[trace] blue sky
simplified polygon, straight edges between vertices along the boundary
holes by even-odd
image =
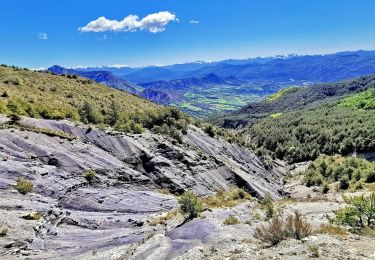
[[[41,0],[2,0],[0,14],[0,63],[11,64],[33,68],[46,67],[55,64],[66,66],[91,66],[121,64],[135,66],[169,64],[200,60],[219,60],[229,58],[243,58],[293,53],[304,54],[327,53],[346,50],[375,49],[375,1],[371,0],[194,0],[134,0],[104,1],[92,0],[88,1],[68,0],[61,1]],[[94,32],[88,24],[102,16],[106,17],[109,27],[95,27],[99,32]],[[137,15],[130,24],[126,21],[127,26],[123,27],[121,21],[130,15]],[[167,11],[153,20],[148,15]]]

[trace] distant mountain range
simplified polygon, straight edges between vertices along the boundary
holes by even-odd
[[[144,83],[140,84],[141,87],[148,88],[157,89],[163,91],[170,91],[177,90],[188,89],[192,87],[205,87],[219,85],[225,85],[238,86],[244,84],[245,82],[238,79],[232,76],[226,78],[222,78],[212,73],[200,78],[193,77],[184,79],[168,80],[161,80]]]
[[[79,68],[76,70],[85,71],[110,71],[115,75],[136,84],[145,83],[160,80],[171,80],[188,78],[193,77],[203,77],[209,74],[213,73],[222,78],[233,76],[241,80],[252,81],[264,80],[281,82],[294,81],[298,82],[302,81],[315,82],[330,82],[375,73],[375,51],[354,51],[350,52],[343,52],[326,55],[293,55],[246,59],[242,60],[226,60],[215,62],[204,62],[200,61],[182,64],[178,64],[163,66],[154,66],[134,68],[128,67],[103,67]]]

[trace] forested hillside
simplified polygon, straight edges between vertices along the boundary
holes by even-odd
[[[280,94],[271,96],[268,100],[258,104],[250,105],[239,113],[245,119],[247,114],[252,123],[243,131],[258,148],[267,150],[276,157],[291,162],[298,162],[311,160],[316,158],[322,153],[327,155],[338,154],[346,155],[355,152],[370,152],[375,151],[375,121],[374,104],[375,92],[374,77],[370,76],[338,83],[319,85],[300,89],[294,88]]]
[[[340,82],[330,83],[318,84],[307,87],[294,87],[285,89],[270,96],[263,101],[256,103],[252,103],[239,110],[219,118],[212,120],[216,123],[225,127],[235,127],[254,122],[255,119],[269,116],[278,113],[315,106],[319,104],[337,100],[344,96],[366,90],[375,87],[375,76],[366,76]]]

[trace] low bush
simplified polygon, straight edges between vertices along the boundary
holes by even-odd
[[[240,221],[234,216],[231,215],[225,219],[223,223],[225,225],[235,225],[240,223]]]
[[[345,202],[350,205],[342,208],[336,212],[336,219],[337,223],[355,228],[359,228],[368,227],[373,228],[375,225],[375,193],[373,193],[368,196],[363,195],[350,197],[348,196],[344,196]]]
[[[28,193],[32,190],[33,186],[32,182],[23,178],[19,178],[16,183],[15,188],[17,191],[24,195]]]
[[[186,214],[188,219],[192,219],[198,217],[200,214],[202,210],[202,205],[200,201],[198,199],[192,192],[188,191],[182,194],[178,200],[180,205],[181,210]]]
[[[268,192],[260,202],[260,205],[263,210],[265,210],[266,219],[270,219],[275,216],[276,211],[275,209],[274,202],[272,197]]]
[[[256,228],[255,235],[256,237],[264,242],[274,245],[278,244],[279,242],[288,238],[302,239],[303,238],[310,235],[312,231],[311,225],[304,220],[299,212],[295,211],[293,215],[289,216],[284,220],[278,216],[274,217],[266,224],[262,224]]]
[[[96,175],[97,175],[95,170],[87,170],[86,172],[85,170],[84,176],[86,180],[90,183],[91,183],[96,179]]]

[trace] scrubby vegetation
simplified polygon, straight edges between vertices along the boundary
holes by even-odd
[[[371,183],[375,182],[375,164],[364,159],[352,157],[343,157],[338,155],[330,156],[323,155],[317,159],[308,167],[304,173],[305,179],[304,179],[306,186],[323,186],[323,193],[329,192],[329,184],[337,182],[339,189],[345,190],[349,188],[356,189],[363,188],[363,183]]]
[[[226,225],[235,225],[240,223],[240,221],[234,216],[231,215],[229,216],[224,220],[223,224]]]
[[[0,67],[0,93],[2,93],[0,100],[0,113],[19,116],[21,115],[38,118],[53,119],[69,119],[75,121],[80,121],[87,124],[104,125],[111,126],[120,131],[135,133],[141,133],[144,128],[153,129],[158,132],[162,133],[167,132],[168,136],[173,131],[172,137],[177,137],[178,134],[186,133],[186,128],[191,119],[176,108],[162,107],[134,95],[118,90],[88,81],[84,78],[67,76],[64,75],[60,76],[45,72],[36,72],[23,70],[15,68]]]
[[[24,195],[28,193],[32,190],[33,186],[32,182],[23,178],[19,178],[17,181],[15,186],[14,187],[17,191]]]
[[[298,89],[298,87],[289,87],[284,89],[283,89],[271,95],[266,98],[267,101],[274,101],[280,98],[287,93],[292,92]]]
[[[260,208],[261,208],[265,211],[266,219],[270,219],[275,216],[276,211],[275,208],[274,202],[270,194],[268,192],[261,201],[260,199]]]
[[[192,192],[188,191],[182,194],[179,198],[179,202],[181,210],[187,215],[187,219],[191,219],[195,218],[199,216],[202,210],[202,205],[199,199]]]
[[[340,154],[345,155],[354,151],[362,152],[375,150],[375,120],[374,111],[353,109],[333,104],[313,108],[286,113],[279,117],[274,118],[268,117],[263,119],[250,127],[246,133],[254,143],[256,147],[264,148],[275,157],[285,160],[291,163],[317,159],[320,154],[334,155],[332,154]]]
[[[276,245],[283,240],[290,238],[301,239],[311,234],[312,230],[311,225],[304,220],[301,214],[297,211],[292,215],[289,216],[285,219],[280,218],[282,217],[277,216],[271,219],[267,224],[263,224],[259,225],[256,229],[255,236],[264,242],[269,243],[272,245]]]
[[[367,196],[363,195],[359,196],[344,196],[344,201],[350,205],[341,209],[336,212],[336,219],[337,223],[355,228],[365,228],[363,227],[375,228],[375,192]]]
[[[86,180],[90,183],[91,183],[96,179],[96,175],[97,175],[95,170],[88,170],[84,172],[84,176]]]
[[[181,210],[172,210],[163,215],[150,220],[148,222],[150,226],[165,225],[168,223],[166,222],[172,219],[181,217],[182,215],[180,211]]]
[[[209,208],[233,207],[241,203],[252,199],[251,195],[242,189],[238,188],[227,191],[220,191],[218,192],[214,195],[202,198],[201,199],[203,206]]]
[[[354,95],[346,98],[341,101],[340,104],[346,107],[354,108],[359,109],[375,109],[375,89],[370,89],[368,90]]]

